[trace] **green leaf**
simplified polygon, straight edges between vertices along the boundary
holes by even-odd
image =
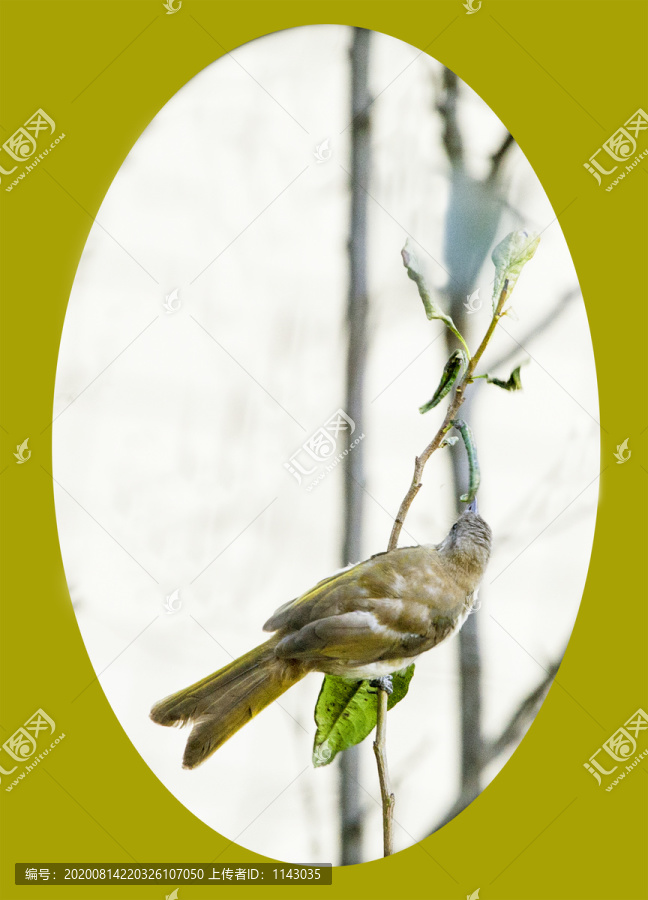
[[[520,373],[521,365],[514,369],[507,381],[502,380],[494,377],[488,377],[487,382],[495,385],[507,391],[515,391],[522,390],[522,386]]]
[[[408,273],[408,277],[416,283],[428,320],[442,320],[461,342],[469,357],[469,351],[464,339],[456,327],[451,317],[447,315],[437,303],[429,288],[419,261],[408,238],[401,252],[402,259]]]
[[[500,295],[504,287],[505,281],[509,282],[507,288],[509,297],[513,290],[524,265],[533,257],[540,241],[540,235],[524,230],[510,232],[492,251],[492,260],[496,269],[493,297],[493,310],[495,310]]]
[[[324,679],[315,708],[315,720],[317,727],[314,744],[312,760],[315,767],[319,767],[329,764],[339,752],[363,741],[376,726],[378,689],[371,687],[369,680],[353,681],[327,674]],[[393,692],[388,698],[388,710],[394,707],[407,693],[415,667],[413,663],[405,669],[392,675],[393,685]]]
[[[419,408],[419,412],[423,414],[436,407],[441,400],[449,393],[463,366],[467,365],[467,358],[465,352],[461,349],[457,349],[452,354],[445,365],[440,382],[431,400]]]

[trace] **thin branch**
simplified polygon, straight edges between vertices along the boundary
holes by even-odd
[[[543,679],[522,701],[498,737],[484,746],[481,758],[482,768],[493,761],[511,745],[519,743],[538,711],[557,673],[562,657],[552,663]],[[463,791],[451,808],[434,827],[431,833],[441,829],[464,810],[473,801],[474,797]]]
[[[491,321],[476,353],[470,358],[465,372],[448,407],[443,424],[432,441],[416,459],[413,479],[409,489],[400,507],[390,535],[388,551],[396,548],[403,524],[412,502],[421,487],[421,477],[426,463],[434,451],[439,447],[444,436],[451,426],[454,419],[465,398],[465,388],[472,382],[472,377],[502,315],[504,307],[509,295],[508,280],[505,280],[497,305]],[[393,851],[393,815],[395,800],[388,774],[386,752],[386,722],[388,693],[380,686],[377,692],[378,700],[376,734],[374,749],[377,762],[381,793],[383,816],[383,828],[384,856],[392,855]]]
[[[568,307],[571,301],[580,296],[580,289],[576,287],[564,293],[559,300],[549,312],[523,335],[515,346],[508,352],[502,356],[495,362],[489,365],[489,369],[494,370],[506,365],[520,353],[520,345],[524,346],[539,336],[558,319],[559,316],[563,314]]]
[[[491,156],[491,166],[488,178],[490,180],[496,179],[499,173],[502,164],[510,149],[515,145],[515,141],[512,135],[508,131],[505,137],[497,151]]]
[[[446,155],[452,167],[458,169],[464,169],[464,154],[463,139],[457,116],[457,107],[459,84],[457,75],[451,70],[444,68],[443,73],[443,97],[436,106],[443,123],[442,141]],[[507,131],[505,136],[497,150],[490,157],[490,169],[486,180],[492,181],[496,179],[503,163],[510,150],[516,143],[512,135]]]
[[[466,808],[476,797],[461,793],[451,808],[431,830],[430,835],[438,831],[450,822]]]
[[[400,506],[393,526],[388,545],[388,551],[396,548],[406,516],[416,496],[422,485],[421,478],[426,464],[430,457],[439,447],[445,435],[450,428],[465,398],[465,389],[471,383],[472,377],[502,315],[503,309],[509,294],[507,279],[500,294],[496,309],[491,321],[478,349],[470,359],[465,373],[448,408],[443,422],[436,435],[419,457],[416,457],[413,477],[409,488]]]
[[[522,701],[498,737],[490,742],[484,747],[483,756],[483,767],[487,765],[508,749],[510,745],[519,743],[539,709],[556,675],[563,655],[552,663],[543,679]]]
[[[388,693],[380,687],[377,691],[377,714],[376,737],[373,746],[376,759],[379,777],[382,804],[384,856],[388,856],[394,853],[393,840],[393,816],[395,801],[395,796],[392,791],[386,756],[386,723],[388,699]]]

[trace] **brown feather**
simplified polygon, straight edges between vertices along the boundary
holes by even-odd
[[[201,763],[246,723],[298,681],[309,671],[309,666],[303,663],[277,658],[274,653],[277,637],[271,639],[203,680],[166,698],[154,706],[150,714],[152,721],[162,725],[182,725],[192,723],[193,727],[185,749],[183,764],[184,768],[193,768]]]
[[[473,511],[466,510],[440,544],[401,548],[377,555],[319,582],[313,589],[277,609],[264,626],[264,630],[278,632],[265,643],[201,681],[159,702],[151,711],[152,720],[163,725],[194,724],[185,750],[184,766],[191,769],[205,760],[242,726],[306,674],[313,670],[355,679],[371,678],[404,668],[421,653],[437,645],[461,626],[490,556],[491,532],[486,522]]]

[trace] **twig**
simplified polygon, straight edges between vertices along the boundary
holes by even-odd
[[[550,665],[546,675],[532,691],[522,701],[498,737],[490,742],[484,749],[481,758],[481,764],[483,768],[493,761],[512,744],[520,741],[536,714],[557,673],[562,657],[562,655]],[[431,834],[439,830],[451,821],[469,805],[474,798],[474,794],[466,791],[461,794],[451,808],[437,823],[433,828]]]
[[[542,680],[522,701],[498,737],[488,743],[483,752],[483,765],[485,766],[495,759],[513,743],[519,742],[538,711],[558,671],[562,657],[562,656],[551,664]]]
[[[384,857],[393,854],[393,814],[395,802],[395,796],[391,788],[391,782],[388,769],[386,753],[386,723],[388,699],[388,692],[382,688],[377,688],[377,714],[376,737],[373,746],[377,764],[380,785],[383,819],[383,833]]]
[[[426,463],[434,451],[439,447],[444,436],[453,424],[454,419],[465,398],[465,391],[501,317],[509,292],[509,281],[505,280],[496,308],[488,328],[476,353],[470,358],[465,372],[448,407],[444,421],[433,440],[416,460],[413,479],[409,489],[401,504],[389,538],[388,551],[396,548],[404,521],[411,505],[422,484],[420,480]],[[382,801],[384,856],[392,855],[393,851],[393,815],[395,800],[388,773],[386,753],[386,720],[388,700],[388,693],[380,686],[377,691],[377,712],[376,739],[374,743],[374,750],[377,762]]]
[[[505,365],[517,356],[530,341],[537,338],[563,314],[573,300],[580,296],[580,289],[576,287],[564,292],[558,301],[543,318],[533,326],[518,340],[512,348],[493,363],[488,366],[491,371],[495,370]]]
[[[512,146],[515,145],[515,141],[512,135],[508,131],[505,137],[497,151],[491,156],[491,167],[488,178],[493,181],[498,176],[501,165],[503,162],[505,157]]]
[[[396,549],[405,518],[411,505],[422,485],[421,479],[424,468],[431,455],[438,449],[444,436],[450,428],[465,398],[465,389],[470,384],[475,370],[485,350],[502,315],[503,309],[509,294],[507,280],[502,288],[494,315],[478,349],[470,359],[465,373],[455,392],[454,396],[448,408],[443,422],[436,435],[424,450],[420,456],[416,457],[413,477],[409,488],[399,508],[391,533],[388,545],[388,550]]]

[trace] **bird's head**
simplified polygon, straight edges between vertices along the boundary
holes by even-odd
[[[438,548],[439,552],[449,558],[465,575],[470,582],[479,583],[490,557],[492,534],[490,527],[478,513],[475,499],[462,513]]]

